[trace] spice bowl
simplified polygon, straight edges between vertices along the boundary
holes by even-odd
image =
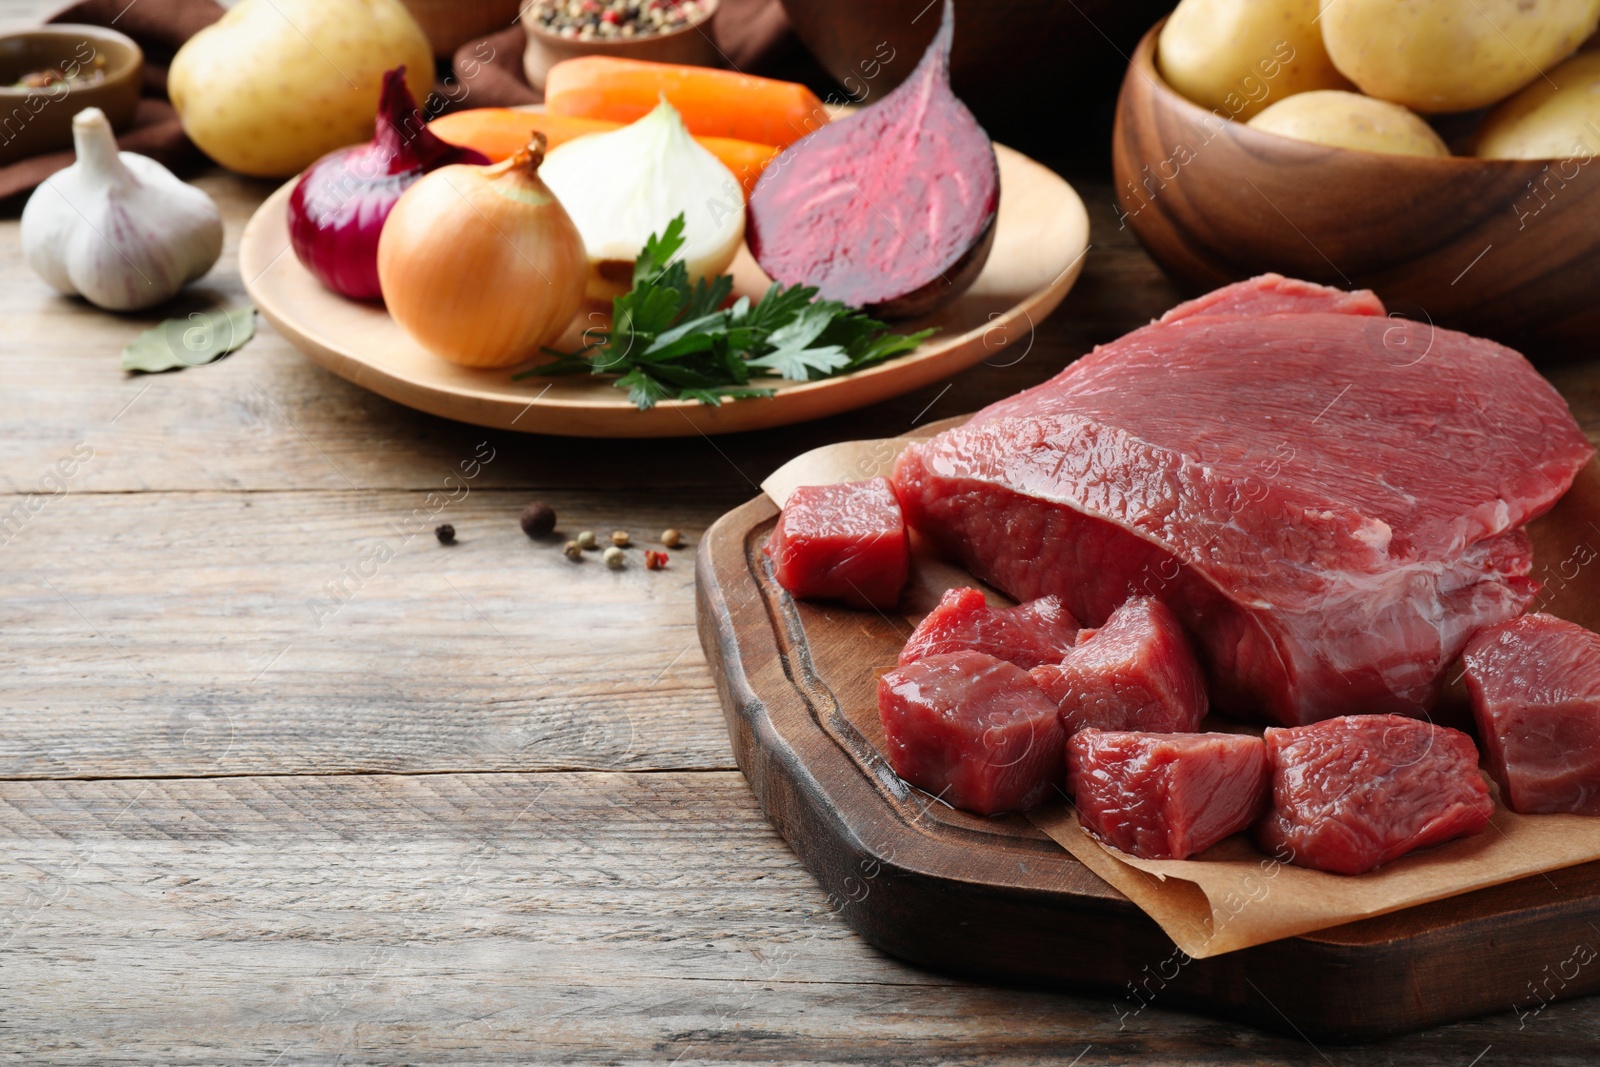
[[[81,110],[96,106],[106,114],[116,132],[131,126],[141,93],[143,53],[133,40],[115,31],[91,25],[55,24],[0,36],[0,166],[41,153],[63,150],[73,145],[72,117]]]
[[[521,18],[528,38],[524,58],[524,71],[531,85],[542,92],[549,68],[564,60],[590,55],[687,65],[718,66],[722,58],[713,36],[713,23],[719,8],[719,0],[695,0],[698,10],[683,24],[662,32],[642,33],[631,36],[576,36],[552,31],[540,21],[541,5],[533,2],[523,9]],[[586,0],[597,15],[612,6],[612,0]],[[642,0],[635,7],[646,11],[663,0]],[[664,0],[668,6],[677,6],[679,0]]]
[[[1544,359],[1591,351],[1600,323],[1595,287],[1600,277],[1600,170],[1587,156],[1562,161],[1388,155],[1294,140],[1248,126],[1189,101],[1163,80],[1156,63],[1159,22],[1135,50],[1118,101],[1112,151],[1119,216],[1165,271],[1194,293],[1270,271],[1345,288],[1371,288],[1395,314],[1495,339]]]

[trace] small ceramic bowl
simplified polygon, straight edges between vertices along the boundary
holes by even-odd
[[[721,66],[722,57],[714,42],[713,23],[720,5],[718,0],[701,0],[702,12],[698,18],[669,32],[626,38],[592,38],[587,40],[563,37],[552,33],[537,24],[531,6],[524,8],[522,18],[528,39],[524,57],[524,70],[531,85],[542,92],[549,68],[561,61],[587,55],[600,55],[645,61],[704,66]]]
[[[136,42],[116,31],[90,25],[54,24],[0,36],[0,166],[39,154],[72,147],[71,118],[84,108],[97,107],[104,111],[115,130],[121,132],[131,125],[141,92],[143,54]],[[40,88],[16,88],[17,83],[28,76],[50,72],[59,80]]]
[[[1120,216],[1158,263],[1179,282],[1196,292],[1269,271],[1346,288],[1372,288],[1394,313],[1491,338],[1548,359],[1592,351],[1600,328],[1600,158],[1544,161],[1389,155],[1308,143],[1261,131],[1211,112],[1183,97],[1162,79],[1155,62],[1159,23],[1135,50],[1118,102],[1112,154]]]

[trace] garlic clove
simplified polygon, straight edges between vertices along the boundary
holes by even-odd
[[[43,182],[24,208],[21,224],[25,260],[46,282],[66,293],[80,295],[97,306],[112,310],[135,310],[159,304],[208,271],[220,257],[224,237],[220,214],[208,194],[183,182],[153,159],[117,150],[109,122],[99,108],[86,108],[73,117],[76,163]]]

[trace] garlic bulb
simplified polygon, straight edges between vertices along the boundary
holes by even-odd
[[[633,264],[651,234],[659,234],[679,213],[685,216],[685,244],[681,252],[690,280],[719,275],[730,265],[743,240],[745,215],[742,188],[730,170],[690,134],[677,111],[663,98],[655,109],[632,124],[611,132],[587,135],[565,143],[552,150],[539,172],[579,229],[589,259],[588,297],[607,300],[631,289]]]
[[[30,267],[53,287],[110,310],[134,310],[156,305],[172,297],[186,284],[206,273],[220,257],[224,235],[219,211],[207,193],[180,180],[155,160],[118,150],[110,125],[100,108],[87,108],[73,116],[76,163],[46,180],[29,199],[20,218],[23,253]]]

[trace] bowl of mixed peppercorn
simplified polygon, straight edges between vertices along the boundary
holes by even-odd
[[[718,0],[533,0],[523,8],[521,17],[528,39],[523,65],[530,84],[542,91],[549,67],[566,59],[595,54],[648,61],[709,66],[718,65],[721,58],[712,34],[712,23],[718,8]]]

